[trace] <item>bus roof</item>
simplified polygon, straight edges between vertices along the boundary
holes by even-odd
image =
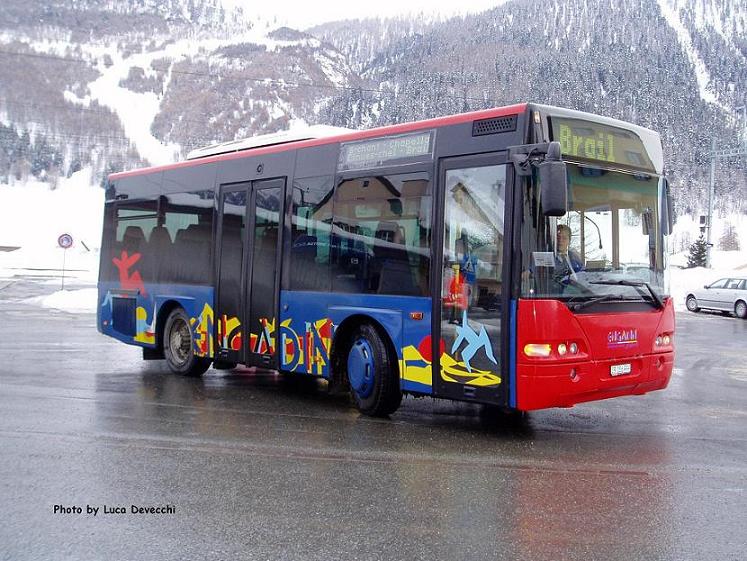
[[[198,158],[170,164],[115,173],[109,176],[109,180],[116,180],[131,176],[163,171],[185,167],[192,167],[214,162],[231,160],[285,151],[293,149],[329,144],[337,142],[358,140],[391,134],[399,134],[418,130],[467,122],[474,120],[523,113],[527,108],[527,102],[513,105],[413,122],[392,125],[311,139],[300,140],[256,147]]]
[[[211,156],[247,150],[249,149],[298,142],[298,141],[316,139],[342,135],[356,131],[353,129],[322,125],[315,125],[307,127],[299,128],[267,134],[210,145],[193,150],[187,154],[186,160],[200,159]]]
[[[538,110],[544,116],[554,116],[581,119],[626,129],[637,134],[643,143],[657,173],[661,174],[663,170],[663,156],[659,134],[652,130],[624,121],[585,112],[538,104],[530,104],[526,102],[507,106],[369,129],[345,132],[345,129],[332,127],[320,128],[318,134],[302,133],[296,134],[285,132],[228,142],[191,151],[187,160],[175,163],[114,173],[109,176],[109,180],[118,180],[123,178],[181,168],[197,166],[215,162],[238,159],[339,142],[359,140],[393,134],[398,134],[436,127],[452,125],[476,120],[523,113],[529,108]]]

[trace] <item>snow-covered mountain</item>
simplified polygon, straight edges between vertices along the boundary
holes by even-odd
[[[216,0],[5,0],[0,22],[0,183],[22,181],[31,176],[51,181],[89,165],[99,179],[110,170],[175,160],[196,146],[293,127],[304,123],[367,127],[528,100],[606,114],[661,131],[681,214],[703,206],[707,185],[711,139],[717,138],[719,150],[738,146],[739,108],[747,104],[747,5],[739,0],[517,0],[482,13],[443,21],[423,17],[337,22],[302,31],[279,27],[249,10],[228,11]],[[717,201],[724,208],[741,208],[746,197],[745,157],[718,160]]]

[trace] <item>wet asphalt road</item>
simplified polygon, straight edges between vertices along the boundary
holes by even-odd
[[[521,423],[497,420],[476,406],[408,398],[390,421],[361,417],[343,396],[329,396],[318,383],[294,383],[268,373],[209,371],[201,381],[170,376],[159,363],[142,363],[139,351],[97,334],[94,316],[45,311],[17,300],[54,288],[37,284],[0,282],[0,538],[0,559],[159,559],[379,559],[730,560],[745,559],[747,523],[747,322],[712,314],[678,314],[676,372],[665,392],[535,413]],[[146,506],[174,505],[174,514],[130,514],[131,504]],[[81,506],[83,514],[54,514],[54,505]],[[127,514],[103,514],[104,507],[125,507]],[[100,509],[96,517],[86,514],[87,504]]]

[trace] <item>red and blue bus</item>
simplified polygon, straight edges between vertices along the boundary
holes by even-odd
[[[404,394],[469,401],[526,411],[654,391],[667,386],[673,367],[674,311],[668,287],[667,244],[673,216],[658,134],[622,121],[569,110],[529,103],[362,131],[252,138],[198,150],[181,163],[112,174],[107,185],[99,287],[98,328],[104,334],[141,347],[144,359],[165,359],[173,373],[199,376],[211,366],[223,370],[240,364],[276,370],[284,374],[325,378],[333,388],[349,388],[357,407],[365,414],[383,416],[396,411]]]

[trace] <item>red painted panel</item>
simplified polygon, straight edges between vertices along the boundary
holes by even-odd
[[[521,300],[518,307],[517,344],[517,407],[523,410],[571,406],[576,403],[626,395],[640,394],[666,387],[671,376],[674,358],[673,347],[655,349],[654,341],[657,335],[664,333],[674,334],[674,316],[673,303],[671,297],[662,310],[598,314],[573,314],[563,303],[553,300]],[[551,356],[544,358],[529,357],[523,352],[527,343],[548,343],[554,348]],[[557,344],[575,342],[579,348],[579,354],[558,356]],[[617,376],[611,376],[611,366],[629,363],[630,373]]]

